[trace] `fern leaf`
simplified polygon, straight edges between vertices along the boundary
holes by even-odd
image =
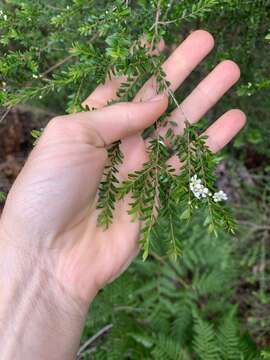
[[[220,360],[218,347],[217,345],[217,341],[214,329],[212,325],[205,321],[204,321],[198,317],[195,318],[194,334],[193,347],[195,352],[201,360]]]

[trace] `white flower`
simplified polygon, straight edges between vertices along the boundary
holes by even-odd
[[[219,202],[223,200],[227,200],[228,198],[226,194],[223,190],[222,190],[219,191],[214,193],[213,198],[213,199],[215,202]]]
[[[38,77],[38,75],[34,74],[31,76],[35,79],[39,78]]]
[[[7,21],[7,15],[5,14],[4,13],[1,9],[0,11],[0,17],[1,17],[5,20],[3,21]]]
[[[198,199],[205,198],[210,195],[209,189],[202,184],[202,180],[198,178],[197,174],[196,174],[190,178],[190,189],[193,193],[196,198]]]
[[[202,184],[202,180],[198,178],[197,174],[196,174],[191,177],[189,186],[191,191],[197,199],[201,199],[213,196],[214,203],[215,202],[219,202],[223,200],[227,200],[228,198],[226,194],[223,190],[216,192],[212,195],[212,194],[207,187]]]
[[[2,84],[2,91],[5,92],[7,91],[6,86],[7,85],[6,82],[3,81]]]

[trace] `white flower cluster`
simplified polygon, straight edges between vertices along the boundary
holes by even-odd
[[[219,191],[214,193],[213,198],[214,201],[217,202],[224,200],[227,200],[228,198],[226,194],[223,190],[221,190]]]
[[[3,81],[2,84],[2,91],[6,92],[7,91],[6,86],[7,85],[6,82]]]
[[[201,179],[198,178],[196,174],[190,178],[190,189],[193,193],[195,197],[199,199],[204,198],[207,196],[211,196],[211,192],[210,194],[208,187],[207,189],[202,183]]]
[[[218,191],[213,194],[209,191],[209,189],[202,184],[202,180],[198,178],[197,174],[195,174],[195,175],[191,177],[189,186],[191,191],[193,192],[194,196],[198,199],[206,198],[208,196],[213,196],[213,199],[215,202],[219,202],[223,200],[227,200],[228,198],[224,191],[222,190]]]
[[[5,20],[3,21],[7,21],[7,15],[5,14],[4,13],[1,9],[0,11],[0,17],[1,17]]]

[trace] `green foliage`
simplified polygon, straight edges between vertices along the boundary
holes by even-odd
[[[121,198],[131,192],[132,193],[129,214],[132,215],[133,219],[139,218],[143,222],[143,226],[141,230],[141,243],[143,251],[143,257],[145,260],[149,253],[151,234],[155,224],[157,215],[156,214],[159,210],[158,203],[165,200],[158,197],[163,194],[160,184],[160,180],[167,183],[172,180],[172,174],[173,170],[166,163],[169,157],[168,149],[165,145],[163,139],[160,135],[158,138],[150,141],[149,152],[149,162],[145,163],[142,169],[130,174],[128,180],[123,182],[119,190],[120,198]]]
[[[237,324],[235,320],[235,316],[234,311],[224,318],[222,322],[219,330],[220,334],[218,337],[218,341],[221,351],[222,358],[230,360],[235,360],[241,358],[241,348],[239,340],[239,336],[238,334],[239,330]]]
[[[161,242],[155,252],[151,252],[149,261],[137,260],[123,276],[105,288],[94,302],[89,315],[88,321],[82,341],[108,324],[113,324],[113,328],[96,344],[92,354],[93,359],[172,359],[199,359],[206,360],[215,359],[228,360],[241,359],[245,360],[260,359],[260,352],[250,337],[246,335],[237,318],[237,306],[231,301],[234,297],[236,289],[232,287],[238,276],[238,266],[233,254],[234,246],[229,237],[209,237],[203,230],[200,222],[196,219],[192,224],[192,228],[188,226],[183,226],[179,233],[183,242],[183,257],[179,260],[175,261],[162,257],[164,243]],[[166,236],[164,227],[161,236]]]
[[[242,209],[238,216],[241,217],[242,226],[239,239],[236,245],[236,251],[240,268],[241,275],[238,281],[240,285],[243,281],[247,290],[245,296],[245,314],[247,318],[246,326],[254,338],[263,338],[265,334],[270,334],[270,316],[268,310],[270,303],[269,293],[270,263],[269,221],[270,211],[270,179],[269,172],[265,171],[260,174],[256,173],[253,175],[251,184],[244,184],[245,195],[242,200]],[[253,216],[256,211],[256,218]]]
[[[270,357],[270,350],[266,350],[261,352],[263,353],[261,354],[263,359],[269,359]]]
[[[36,144],[38,140],[42,134],[43,129],[39,129],[41,130],[33,130],[31,131],[31,135],[35,140],[33,144],[33,145],[37,145]]]
[[[208,226],[209,233],[213,232],[217,234],[217,228],[223,228],[228,231],[234,232],[234,222],[230,214],[229,210],[219,203],[214,201],[214,198],[210,195],[201,199],[196,198],[191,192],[190,186],[192,175],[199,176],[202,180],[204,185],[210,192],[215,193],[216,178],[214,175],[217,163],[216,157],[210,152],[205,143],[206,138],[198,135],[196,125],[191,126],[187,123],[183,136],[178,135],[174,135],[172,129],[169,129],[166,136],[166,140],[169,140],[182,165],[180,175],[175,174],[174,168],[167,163],[170,156],[170,149],[165,143],[165,139],[161,136],[151,141],[148,149],[149,157],[149,161],[143,165],[142,169],[128,175],[128,180],[124,181],[117,190],[114,186],[115,192],[119,194],[120,199],[131,192],[131,200],[129,213],[133,220],[140,219],[143,223],[140,242],[143,250],[143,259],[146,259],[151,249],[151,237],[157,221],[160,217],[164,217],[168,219],[168,225],[167,252],[172,258],[176,259],[181,253],[181,245],[177,237],[177,227],[182,226],[184,222],[189,221],[194,211],[200,208],[206,208],[207,212],[204,224]],[[176,207],[180,216],[175,216]],[[173,221],[173,217],[178,217],[178,221]],[[111,217],[111,213],[109,213],[107,218]]]
[[[99,191],[99,198],[97,207],[101,210],[98,217],[98,221],[100,225],[107,229],[111,223],[113,219],[113,212],[115,204],[117,191],[117,187],[116,186],[119,182],[116,176],[118,170],[118,166],[123,162],[123,156],[121,151],[119,147],[119,141],[111,146],[108,150],[108,154],[109,164],[105,168],[104,180],[101,181]]]
[[[195,334],[194,341],[194,345],[193,343],[195,353],[198,355],[199,359],[203,360],[206,359],[212,360],[216,360],[219,358],[218,355],[219,351],[215,340],[215,332],[213,326],[212,326],[206,322],[201,320],[202,319],[198,318],[195,321],[194,330]]]
[[[31,99],[41,99],[50,93],[68,91],[67,112],[81,111],[81,102],[85,94],[86,84],[93,82],[97,85],[104,82],[107,77],[127,75],[127,82],[122,83],[118,92],[118,101],[130,101],[147,78],[155,75],[158,92],[168,92],[170,99],[170,112],[174,106],[180,107],[161,66],[164,59],[164,54],[151,54],[162,37],[166,38],[166,33],[172,25],[187,20],[200,19],[209,14],[219,3],[215,0],[200,0],[193,4],[189,3],[172,6],[165,1],[152,1],[146,12],[145,1],[131,2],[117,0],[113,4],[77,1],[56,10],[50,5],[20,3],[12,0],[5,6],[4,13],[7,18],[5,22],[13,21],[10,25],[14,31],[10,34],[10,27],[4,26],[2,44],[4,56],[0,64],[5,85],[1,103],[9,107]],[[217,227],[234,232],[234,221],[222,202],[217,203],[211,195],[199,201],[191,196],[190,184],[193,175],[201,177],[204,187],[214,193],[214,174],[216,162],[212,154],[205,146],[205,139],[198,134],[195,126],[190,126],[186,118],[187,130],[182,137],[174,135],[172,122],[167,138],[173,145],[182,165],[181,176],[176,176],[166,162],[170,156],[170,147],[165,145],[163,137],[150,141],[149,151],[149,160],[141,170],[129,175],[129,179],[119,186],[118,171],[123,159],[118,142],[108,149],[109,164],[106,168],[99,192],[98,208],[100,212],[98,218],[98,224],[107,229],[113,220],[113,213],[117,199],[131,193],[132,200],[129,212],[133,219],[138,218],[142,223],[140,244],[143,251],[143,258],[146,259],[151,249],[152,233],[160,215],[159,204],[169,204],[161,211],[169,220],[168,254],[175,259],[181,252],[181,244],[176,239],[176,228],[183,221],[189,220],[195,209],[204,206],[209,210],[204,223],[210,232],[217,233]],[[43,25],[46,18],[43,14],[46,8],[49,15],[47,31],[47,41],[60,48],[61,57],[65,49],[70,54],[58,61],[52,55],[53,47],[49,46],[40,47]],[[152,130],[166,125],[166,116],[162,116],[154,125],[145,131],[144,138],[149,138]],[[182,215],[177,223],[172,220],[174,208],[180,201],[182,205]],[[23,19],[33,23],[31,29],[23,36],[24,26]],[[69,32],[73,29],[72,36],[67,38],[63,33],[63,29]],[[52,61],[52,65],[46,68],[46,63]],[[15,20],[10,18],[15,11]],[[143,39],[147,40],[148,46]],[[79,27],[78,18],[80,14]]]
[[[179,184],[174,191],[178,196],[178,202],[182,202],[185,209],[180,216],[181,219],[187,219],[189,220],[194,210],[203,207],[207,207],[207,215],[204,224],[208,226],[208,232],[217,234],[217,228],[223,228],[230,232],[234,233],[235,224],[228,209],[219,203],[214,201],[212,196],[207,196],[204,198],[199,200],[191,194],[190,186],[191,178],[194,174],[200,178],[203,184],[212,194],[216,192],[216,181],[215,170],[218,163],[218,158],[213,155],[205,143],[207,137],[199,136],[197,130],[198,126],[194,125],[190,126],[186,123],[186,129],[183,136],[178,136],[176,142],[176,152],[179,158],[180,163],[185,165],[181,169],[181,173],[177,180]],[[180,185],[184,183],[184,187]],[[188,197],[187,201],[184,200]]]

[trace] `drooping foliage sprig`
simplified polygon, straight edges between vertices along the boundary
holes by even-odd
[[[161,184],[165,182],[171,181],[173,171],[175,170],[165,163],[169,157],[169,152],[162,137],[158,136],[156,139],[150,140],[150,144],[148,148],[149,156],[149,161],[144,164],[142,169],[128,175],[128,179],[122,183],[118,190],[120,199],[131,192],[131,198],[129,214],[135,219],[140,219],[143,223],[141,230],[141,237],[140,241],[143,252],[143,256],[144,260],[148,256],[152,232],[156,222],[161,202],[165,200],[161,198],[163,194],[161,188]]]
[[[112,222],[116,202],[128,194],[132,198],[129,211],[132,218],[142,222],[140,242],[145,260],[151,248],[153,232],[163,216],[167,217],[169,226],[168,237],[168,254],[175,258],[181,253],[181,245],[177,235],[177,228],[184,221],[188,221],[197,208],[206,208],[205,224],[212,233],[221,227],[232,232],[234,224],[229,212],[224,206],[225,194],[215,191],[215,170],[216,160],[205,144],[205,139],[198,134],[197,128],[186,120],[186,128],[182,136],[176,134],[176,119],[168,121],[168,117],[175,106],[181,108],[167,80],[162,66],[165,56],[156,52],[161,39],[166,37],[170,27],[187,20],[205,16],[219,3],[215,0],[200,0],[195,3],[178,4],[161,0],[152,0],[147,8],[143,0],[137,2],[117,0],[110,4],[92,1],[73,0],[70,5],[62,1],[58,11],[49,2],[32,5],[27,2],[19,3],[15,0],[10,0],[1,12],[2,33],[1,46],[4,51],[4,57],[0,61],[2,81],[1,103],[9,107],[31,99],[41,99],[51,92],[57,93],[72,90],[68,95],[67,112],[81,111],[81,101],[86,96],[87,84],[91,83],[100,84],[110,77],[126,76],[117,92],[118,99],[112,102],[131,101],[147,79],[152,76],[155,80],[157,93],[167,92],[169,97],[169,107],[165,114],[152,126],[144,131],[143,137],[150,143],[147,149],[149,159],[142,168],[128,175],[128,179],[120,185],[118,177],[119,168],[124,160],[119,141],[108,148],[108,162],[99,190],[99,198],[97,206],[99,210],[98,223],[106,229]],[[180,176],[167,162],[173,151],[181,164]],[[165,137],[159,135],[152,140],[152,136],[165,126],[169,129]],[[25,25],[22,19],[27,19],[29,27],[28,36],[24,37]],[[52,52],[56,50],[57,56],[52,63]],[[69,38],[64,36],[63,31],[69,32]],[[70,31],[76,24],[76,32]],[[64,53],[69,45],[69,54]],[[44,28],[46,22],[46,35]]]
[[[202,206],[207,208],[207,213],[204,224],[208,226],[209,233],[216,232],[219,228],[223,228],[229,232],[234,233],[235,223],[228,208],[223,203],[219,201],[219,194],[224,193],[221,191],[217,191],[216,187],[217,179],[215,171],[219,161],[218,157],[213,154],[206,144],[207,136],[199,136],[200,126],[186,124],[185,135],[176,137],[176,152],[182,165],[180,174],[177,179],[179,186],[174,191],[175,196],[183,203],[185,201],[187,205],[185,209],[180,216],[181,219],[190,219],[195,210]],[[186,184],[183,189],[180,185],[181,183]],[[195,189],[192,187],[194,181],[195,183]],[[196,184],[200,188],[196,191]],[[222,195],[220,200],[225,200]]]
[[[111,224],[113,216],[113,212],[115,209],[116,196],[118,192],[117,185],[119,184],[119,180],[117,178],[118,166],[122,164],[123,160],[123,155],[119,147],[119,141],[110,146],[107,151],[109,163],[106,166],[104,172],[104,180],[100,182],[99,193],[99,199],[97,207],[101,210],[98,217],[98,224],[106,229]]]
[[[204,207],[207,211],[204,223],[208,227],[208,231],[217,234],[217,230],[221,228],[234,233],[235,223],[228,208],[224,206],[224,202],[219,202],[228,198],[223,191],[215,191],[216,181],[215,171],[217,164],[217,159],[206,145],[207,137],[198,135],[199,126],[191,125],[186,119],[184,134],[176,136],[173,128],[177,125],[175,121],[169,121],[170,126],[166,134],[166,139],[159,135],[154,139],[150,140],[148,148],[149,161],[143,164],[143,168],[128,175],[128,180],[124,181],[118,189],[113,185],[111,191],[115,193],[106,204],[103,200],[102,192],[98,207],[102,209],[102,219],[106,218],[105,227],[112,221],[113,214],[111,210],[113,203],[130,193],[131,199],[129,213],[133,220],[137,219],[143,222],[140,234],[140,243],[143,250],[143,259],[147,258],[151,244],[152,233],[161,214],[167,216],[169,226],[168,237],[168,254],[175,259],[181,252],[181,244],[176,235],[176,227],[181,226],[181,222],[189,220],[196,209]],[[159,57],[150,56],[154,71],[149,75],[154,76],[157,86],[157,91],[167,91],[171,105],[175,103],[178,108],[183,112],[170,87],[170,83],[166,79],[166,75],[163,69]],[[181,165],[180,175],[175,174],[174,168],[167,163],[172,152],[176,154]],[[157,120],[154,126],[155,131],[168,124],[165,116],[171,112],[169,110],[166,115]],[[194,182],[201,193],[192,188],[192,182]],[[179,221],[173,221],[173,217],[179,218]],[[99,225],[105,225],[100,220]],[[115,174],[117,169],[114,163]],[[165,140],[170,143],[165,145]]]

